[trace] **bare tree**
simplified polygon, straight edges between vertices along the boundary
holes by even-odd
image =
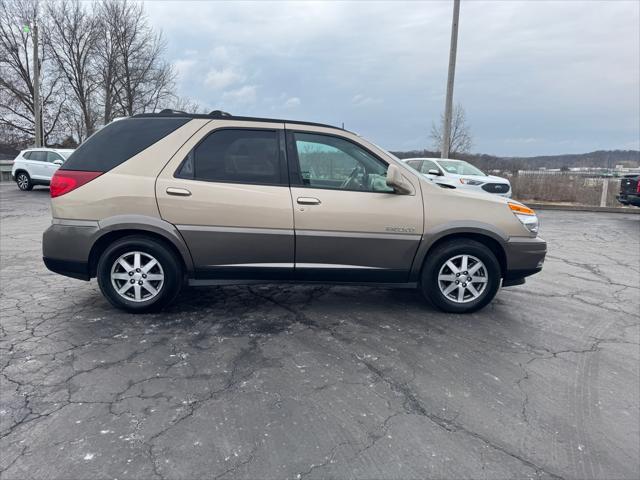
[[[104,0],[95,6],[95,12],[98,19],[100,32],[97,54],[97,68],[100,81],[102,120],[105,125],[119,115],[118,108],[116,104],[116,93],[118,78],[118,57],[117,32],[124,21],[124,17],[129,14],[130,5],[118,1]]]
[[[49,3],[46,10],[49,21],[45,33],[46,43],[50,56],[54,61],[61,75],[66,81],[74,100],[75,107],[79,110],[81,123],[76,120],[78,128],[77,134],[80,140],[91,135],[95,129],[96,124],[95,101],[95,94],[99,84],[96,69],[96,54],[99,34],[98,23],[95,17],[77,0],[60,0],[62,1]]]
[[[103,0],[98,9],[102,27],[101,66],[102,84],[105,122],[118,115],[131,115],[154,110],[174,101],[174,92],[175,74],[171,65],[161,58],[167,48],[161,34],[155,33],[149,24],[142,4],[123,0]]]
[[[451,131],[451,135],[449,145],[449,151],[451,156],[461,153],[468,153],[474,143],[470,132],[470,128],[466,121],[465,111],[461,105],[457,104],[453,110]],[[435,125],[435,121],[432,125],[430,136],[434,149],[439,152],[442,147],[444,124],[444,115],[441,115],[439,125]]]
[[[171,102],[167,107],[177,111],[196,114],[203,113],[201,114],[208,113],[208,110],[207,110],[195,101],[189,98],[185,97],[178,97],[176,96],[172,103]]]
[[[32,35],[29,26],[38,20],[39,5],[37,0],[0,0],[0,131],[6,141],[28,144],[34,136],[35,132],[32,42]],[[60,126],[66,103],[66,98],[61,77],[52,68],[44,51],[40,60],[41,68],[41,98],[45,145],[50,143],[51,137],[55,135]]]
[[[175,73],[171,65],[163,59],[166,48],[163,37],[150,26],[141,3],[130,0],[100,0],[100,3],[86,4],[78,0],[62,0],[45,4],[35,0],[0,0],[0,143],[30,143],[34,135],[33,39],[29,26],[37,21],[46,47],[41,49],[40,78],[45,144],[51,144],[71,136],[80,141],[88,136],[102,123],[109,123],[113,118],[158,110],[166,107],[193,112],[202,110],[196,103],[174,95]]]

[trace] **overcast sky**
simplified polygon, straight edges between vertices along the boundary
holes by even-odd
[[[222,109],[238,115],[269,116],[341,124],[388,149],[403,150],[430,147],[429,130],[433,121],[438,119],[444,105],[452,7],[452,1],[398,2],[179,2],[158,1],[145,3],[152,25],[162,30],[168,45],[168,55],[179,73],[179,93],[192,98],[208,109]],[[462,0],[454,101],[464,105],[474,138],[473,151],[501,155],[534,155],[585,152],[600,149],[640,149],[640,1],[478,1]]]

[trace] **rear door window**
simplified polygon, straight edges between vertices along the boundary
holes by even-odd
[[[408,165],[417,170],[420,171],[420,167],[422,162],[421,160],[411,160],[406,162]]]
[[[178,177],[213,182],[253,184],[274,185],[286,185],[288,181],[285,174],[284,159],[281,158],[277,130],[227,129],[221,129],[211,133],[188,154],[176,175]]]
[[[96,132],[76,149],[61,168],[65,170],[96,171],[103,172],[109,171],[149,147],[188,122],[190,118],[168,118],[164,117],[151,118],[146,117],[142,118],[129,118],[113,122]]]
[[[47,152],[47,161],[50,163],[52,163],[57,160],[63,160],[63,159],[60,155],[55,152]]]
[[[421,173],[428,174],[430,170],[435,170],[439,172],[441,172],[437,165],[434,161],[428,160],[424,160],[420,171]]]
[[[35,161],[47,162],[47,152],[45,151],[31,151],[30,154],[29,159]]]

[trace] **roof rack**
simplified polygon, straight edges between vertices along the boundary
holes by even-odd
[[[151,113],[135,114],[132,118],[174,117],[190,118],[197,119],[222,119],[236,121],[257,121],[279,123],[291,123],[304,125],[317,126],[342,130],[347,131],[343,128],[332,125],[313,122],[280,119],[257,117],[235,116],[227,112],[220,110],[214,110],[207,114],[197,114],[180,111],[167,108],[155,113]]]
[[[214,110],[209,113],[209,116],[216,118],[228,117],[232,117],[232,115],[227,112],[220,110]]]

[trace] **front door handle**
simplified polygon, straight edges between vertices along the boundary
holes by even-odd
[[[297,203],[303,205],[318,205],[322,203],[319,199],[312,197],[298,197],[297,199]]]
[[[187,189],[181,188],[168,187],[165,192],[169,195],[178,196],[191,196],[191,192]]]

